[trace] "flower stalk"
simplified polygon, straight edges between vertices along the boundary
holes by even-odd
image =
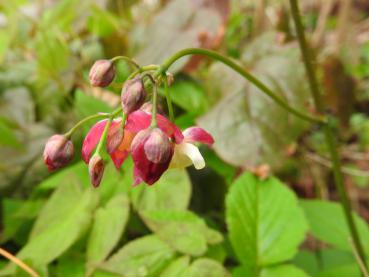
[[[351,204],[344,183],[340,158],[337,149],[337,145],[331,125],[329,122],[322,126],[326,142],[328,147],[332,162],[335,184],[340,197],[340,202],[342,206],[353,241],[354,246],[365,266],[367,269],[365,254],[360,239],[359,235],[351,210]],[[307,75],[312,96],[315,104],[316,110],[320,113],[324,113],[325,107],[322,97],[313,65],[313,57],[307,44],[301,19],[297,0],[290,0],[291,11],[296,30],[300,48]]]

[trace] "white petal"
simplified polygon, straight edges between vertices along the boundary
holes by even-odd
[[[190,158],[196,169],[201,169],[205,167],[205,163],[204,159],[201,154],[198,148],[194,145],[190,143],[181,143],[181,150],[184,154]]]

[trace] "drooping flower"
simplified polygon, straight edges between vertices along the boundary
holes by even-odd
[[[45,146],[43,154],[44,161],[47,166],[49,171],[53,171],[63,167],[70,163],[74,156],[74,146],[71,140],[70,140],[63,135],[57,134],[49,138]]]
[[[117,169],[119,169],[124,161],[129,155],[131,147],[131,143],[137,133],[149,127],[151,120],[151,114],[148,113],[141,110],[137,110],[129,115],[126,123],[124,127],[123,138],[118,146],[116,146],[114,140],[120,140],[116,138],[116,134],[120,132],[120,131],[116,129],[122,128],[121,123],[121,119],[113,120],[108,131],[107,144],[107,149],[109,154]],[[82,147],[82,158],[88,165],[92,152],[100,140],[104,129],[108,120],[106,119],[98,122],[90,129],[85,138]],[[158,114],[157,116],[158,126],[167,136],[177,143],[179,143],[184,139],[180,129],[163,116]]]
[[[140,77],[136,77],[136,78],[129,80],[126,81],[122,89],[121,96],[121,102],[123,111],[125,114],[129,114],[139,109],[143,104],[145,100],[147,94],[145,90],[144,84],[141,78]]]
[[[174,143],[170,141],[169,137],[159,128],[152,128],[148,128],[140,131],[136,136],[132,142],[131,148],[132,156],[134,163],[134,176],[135,178],[134,185],[138,185],[143,181],[148,184],[151,185],[157,181],[168,168],[170,162],[173,154]]]
[[[182,142],[178,144],[176,144],[174,150],[174,154],[170,166],[172,168],[184,168],[193,164],[196,169],[201,169],[205,167],[205,161],[200,152],[198,148],[194,143],[201,143],[206,144],[210,147],[214,142],[213,137],[207,132],[203,129],[199,127],[191,127],[183,131],[184,138]]]
[[[93,65],[90,70],[89,75],[89,79],[92,86],[97,87],[105,87],[109,85],[113,80],[115,76],[115,67],[112,61],[104,59],[100,60],[97,60]]]

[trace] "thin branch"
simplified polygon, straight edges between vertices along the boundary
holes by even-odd
[[[318,155],[314,153],[308,152],[304,154],[306,155],[304,156],[311,160],[320,164],[331,169],[333,166],[331,161],[324,157]],[[343,173],[348,175],[360,177],[364,177],[369,178],[369,172],[364,171],[356,169],[345,167],[344,166],[341,168]]]
[[[369,275],[364,263],[361,258],[359,254],[351,237],[348,240],[353,252],[355,259],[359,266],[360,270],[362,273],[364,277],[369,277]]]
[[[13,255],[4,249],[2,248],[0,248],[0,255],[1,255],[9,260],[21,268],[28,273],[33,277],[39,277],[41,276],[37,273],[31,268],[26,264],[18,258]]]

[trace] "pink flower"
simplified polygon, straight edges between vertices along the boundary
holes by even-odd
[[[120,134],[117,131],[121,124],[121,119],[114,120],[109,129],[107,143],[108,152],[117,169],[119,169],[124,161],[128,156],[131,150],[131,143],[137,133],[148,128],[151,122],[151,115],[141,110],[137,110],[128,116],[124,129],[124,135],[119,145],[117,147],[116,137]],[[107,119],[98,122],[90,129],[84,140],[82,147],[82,159],[88,164],[92,153],[99,141],[107,122]],[[181,131],[175,124],[171,123],[168,119],[161,115],[157,115],[158,126],[160,130],[164,132],[167,137],[179,144],[184,139]]]
[[[173,154],[174,143],[170,141],[169,137],[160,128],[149,128],[140,131],[136,136],[132,142],[131,148],[133,161],[134,161],[134,174],[135,178],[134,185],[138,185],[143,181],[150,185],[156,182],[168,168]]]
[[[120,136],[119,129],[121,125],[121,120],[114,120],[109,129],[107,143],[108,152],[118,170],[122,164],[131,152],[134,163],[134,186],[144,182],[150,185],[156,182],[169,167],[183,168],[194,164],[196,169],[200,169],[205,166],[205,162],[199,150],[194,144],[198,142],[206,144],[210,146],[214,143],[212,136],[200,127],[191,127],[182,132],[175,124],[171,122],[165,117],[159,114],[157,116],[158,128],[150,128],[151,120],[151,114],[141,110],[130,113],[124,128],[124,133],[123,140]],[[87,164],[93,151],[100,139],[106,124],[108,120],[103,120],[96,123],[90,130],[83,143],[82,150],[82,158]]]

